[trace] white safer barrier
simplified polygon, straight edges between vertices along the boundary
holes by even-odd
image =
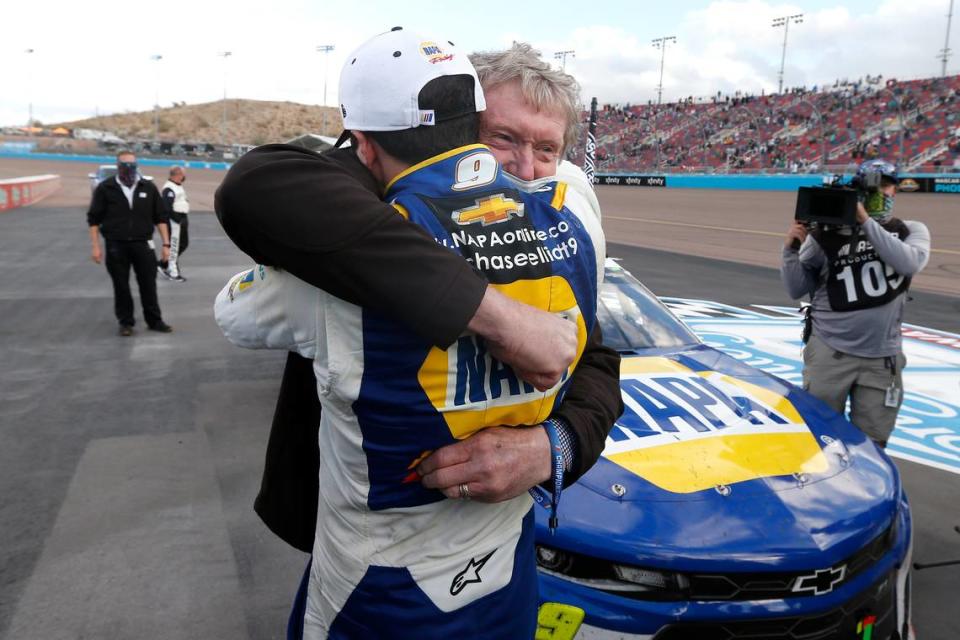
[[[0,212],[19,207],[33,204],[55,192],[61,187],[60,175],[44,175],[0,180]]]

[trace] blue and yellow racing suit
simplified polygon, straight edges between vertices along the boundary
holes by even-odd
[[[303,619],[305,638],[448,638],[457,635],[508,638],[534,637],[537,598],[531,499],[526,494],[498,504],[453,500],[422,486],[414,468],[431,452],[488,426],[538,424],[547,418],[562,395],[569,373],[553,388],[541,393],[518,378],[511,368],[491,357],[482,339],[467,332],[445,351],[433,346],[389,317],[342,301],[279,270],[260,266],[235,276],[217,297],[216,316],[227,337],[239,346],[293,350],[313,360],[323,412],[319,434],[320,465],[318,522]],[[505,176],[487,147],[472,144],[435,157],[401,172],[386,188],[386,197],[402,216],[430,231],[438,242],[464,256],[502,292],[525,303],[567,317],[578,326],[578,359],[595,321],[597,291],[605,249],[596,201],[579,169],[568,182],[555,179],[517,184]]]

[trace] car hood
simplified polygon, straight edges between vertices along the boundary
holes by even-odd
[[[601,461],[562,496],[561,527],[555,537],[558,546],[622,562],[684,570],[745,570],[830,562],[841,560],[881,533],[893,520],[900,494],[899,478],[890,460],[853,425],[802,390],[705,345],[624,357],[621,366],[621,388],[626,410],[612,430]]]

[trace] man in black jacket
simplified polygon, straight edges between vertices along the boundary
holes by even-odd
[[[118,175],[101,182],[95,189],[87,215],[92,246],[91,258],[99,265],[104,259],[99,237],[102,233],[106,247],[106,267],[113,283],[115,314],[120,325],[119,332],[121,336],[131,336],[135,322],[133,303],[129,283],[130,267],[136,275],[145,320],[150,330],[169,334],[173,329],[163,321],[156,291],[156,257],[150,244],[155,226],[163,241],[163,260],[169,259],[169,235],[159,192],[152,182],[142,179],[137,170],[136,158],[133,153],[124,151],[117,155]]]

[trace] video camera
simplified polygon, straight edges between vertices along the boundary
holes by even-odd
[[[852,226],[856,224],[857,203],[866,201],[869,195],[879,190],[885,178],[895,183],[897,182],[897,170],[895,166],[883,160],[873,160],[864,163],[847,184],[843,184],[843,177],[839,175],[825,176],[822,187],[799,187],[795,215],[795,219],[808,225],[812,223],[837,226]]]
[[[823,186],[800,187],[798,191],[795,214],[795,220],[808,224],[815,222],[823,225],[844,226],[856,225],[857,202],[863,202],[868,193],[879,189],[882,177],[880,173],[870,172],[868,173],[855,175],[847,185],[842,183],[842,176],[837,175],[825,177]]]

